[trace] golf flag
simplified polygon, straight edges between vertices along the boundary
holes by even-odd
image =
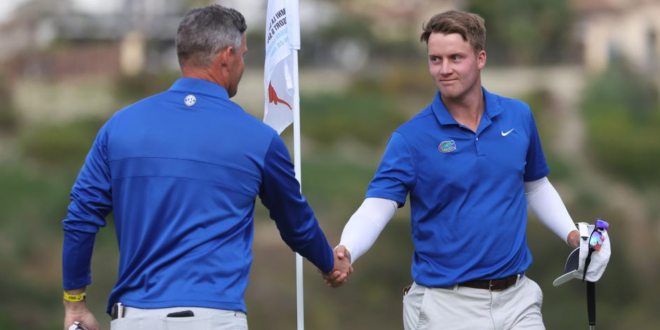
[[[294,58],[296,51],[300,49],[300,30],[298,0],[269,0],[267,8],[265,42],[266,47],[264,83],[265,99],[265,109],[264,122],[281,134],[294,120],[294,99],[297,92],[294,88],[294,78],[298,77],[297,62]]]
[[[299,102],[298,61],[297,52],[300,48],[300,29],[298,0],[268,0],[265,37],[266,52],[264,81],[265,101],[265,108],[264,123],[272,127],[280,134],[292,123],[294,123],[293,135],[294,141],[294,168],[296,179],[301,183],[300,115]],[[297,330],[304,330],[303,260],[300,255],[296,253],[296,282],[297,304]]]

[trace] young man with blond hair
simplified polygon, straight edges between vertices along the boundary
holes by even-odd
[[[481,84],[481,73],[487,58],[484,48],[486,33],[484,20],[476,14],[454,11],[436,14],[425,26],[421,38],[427,45],[429,72],[438,91],[429,106],[395,131],[392,135],[378,170],[369,186],[365,201],[347,223],[335,253],[341,259],[348,259],[354,262],[370,248],[384,227],[410,194],[412,236],[415,247],[412,265],[413,284],[404,297],[404,329],[544,329],[541,312],[542,294],[540,287],[524,274],[533,261],[526,240],[527,204],[541,222],[573,248],[580,246],[579,234],[559,195],[546,177],[549,173],[532,112],[524,102],[489,93]],[[338,273],[324,276],[328,285],[337,286],[344,283]]]

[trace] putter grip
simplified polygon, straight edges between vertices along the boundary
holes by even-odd
[[[587,282],[587,303],[588,313],[589,325],[591,326],[595,326],[596,324],[596,313],[595,290],[595,283],[593,282]]]

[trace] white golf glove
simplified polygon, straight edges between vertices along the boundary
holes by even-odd
[[[573,251],[566,262],[565,273],[553,282],[553,286],[558,286],[574,278],[579,280],[583,280],[591,282],[597,282],[603,274],[609,261],[611,254],[610,240],[606,230],[601,231],[603,238],[603,243],[599,251],[593,251],[591,254],[591,260],[587,268],[586,276],[584,276],[584,271],[589,253],[589,241],[596,226],[585,223],[576,223],[580,234],[580,247]]]

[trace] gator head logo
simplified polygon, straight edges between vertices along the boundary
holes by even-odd
[[[453,151],[456,150],[456,143],[452,140],[448,140],[450,141],[442,141],[439,146],[438,149],[440,152],[444,153],[448,153]]]
[[[272,85],[272,83],[269,83],[268,91],[268,95],[269,103],[274,103],[276,106],[278,103],[282,103],[282,104],[287,106],[290,110],[292,110],[291,106],[285,101],[279,98],[278,97],[276,92]]]

